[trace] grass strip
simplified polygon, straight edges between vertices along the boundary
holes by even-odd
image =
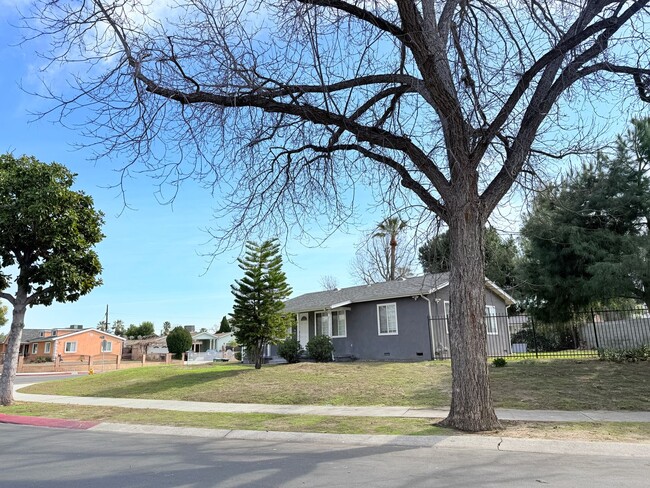
[[[19,415],[118,423],[218,429],[317,433],[387,435],[471,435],[437,426],[435,421],[428,419],[406,418],[340,417],[309,415],[211,413],[179,412],[150,409],[132,409],[116,407],[94,407],[20,402],[12,406],[0,408],[0,413]],[[539,422],[509,422],[502,422],[503,429],[497,432],[487,432],[483,434],[510,437],[600,441],[637,442],[650,443],[650,423],[633,423],[588,422],[576,423]]]

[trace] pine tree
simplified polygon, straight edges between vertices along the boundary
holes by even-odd
[[[650,271],[648,226],[650,214],[650,180],[647,175],[650,165],[650,119],[632,121],[633,128],[624,136],[617,139],[614,154],[599,153],[593,163],[585,165],[577,172],[572,172],[557,185],[551,186],[537,196],[530,214],[522,230],[524,241],[524,258],[522,273],[539,316],[550,319],[568,319],[573,313],[597,302],[604,303],[610,300],[623,298],[639,300],[650,306]]]
[[[519,253],[515,241],[512,237],[505,239],[500,236],[496,229],[487,226],[484,233],[485,253],[485,276],[510,294],[516,294],[517,283],[517,266],[519,259]],[[425,273],[430,273],[450,272],[450,248],[449,233],[446,231],[432,238],[419,248],[419,260]]]
[[[224,316],[221,321],[220,323],[220,327],[217,333],[224,333],[231,332],[232,328],[231,330],[230,322],[226,316]]]
[[[238,260],[239,266],[244,272],[244,277],[231,287],[235,299],[232,316],[232,326],[235,331],[235,337],[240,344],[245,347],[247,356],[254,362],[256,370],[261,368],[264,351],[267,345],[275,343],[285,338],[290,324],[288,316],[283,313],[284,301],[291,294],[291,289],[287,283],[285,274],[282,270],[282,262],[278,240],[268,240],[261,243],[247,242],[245,256]]]

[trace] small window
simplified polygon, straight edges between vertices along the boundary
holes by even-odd
[[[396,303],[389,303],[387,304],[381,304],[377,305],[378,327],[379,335],[398,335],[398,328],[396,310]]]
[[[102,343],[101,352],[112,352],[112,342],[105,340],[103,340]]]
[[[347,333],[346,328],[346,315],[345,311],[332,311],[331,316],[331,337],[346,337]]]
[[[325,335],[330,336],[329,323],[329,314],[325,312],[315,312],[315,335]]]
[[[485,317],[487,332],[488,335],[498,335],[498,330],[496,312],[496,307],[492,305],[487,305],[485,308]]]
[[[38,350],[38,343],[34,343],[32,346],[32,354],[37,354]]]
[[[44,345],[44,351],[46,354],[50,353],[51,349],[51,344],[50,342],[46,342]]]
[[[75,353],[77,350],[77,342],[65,342],[65,352],[68,353]]]

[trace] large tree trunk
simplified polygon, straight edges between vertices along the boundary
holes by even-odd
[[[18,291],[13,307],[12,320],[5,358],[0,379],[0,405],[7,406],[14,404],[13,390],[15,375],[16,375],[22,334],[24,327],[24,319],[26,308],[26,294]]]
[[[483,242],[484,224],[480,211],[478,197],[473,199],[466,192],[465,199],[452,207],[454,211],[450,212],[449,222],[450,242],[450,320],[449,329],[452,366],[452,397],[450,415],[443,421],[444,425],[467,431],[477,431],[494,430],[500,426],[492,405],[488,376],[485,318],[485,287]]]

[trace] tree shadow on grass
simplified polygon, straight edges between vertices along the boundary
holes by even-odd
[[[162,395],[164,393],[179,392],[182,390],[187,390],[199,385],[206,385],[209,383],[211,389],[218,388],[217,381],[238,376],[249,372],[249,369],[233,369],[225,370],[221,369],[219,370],[208,370],[198,373],[186,374],[157,379],[140,383],[127,385],[120,384],[101,387],[84,396],[119,398],[137,398],[176,399],[186,399],[177,394],[168,396]]]

